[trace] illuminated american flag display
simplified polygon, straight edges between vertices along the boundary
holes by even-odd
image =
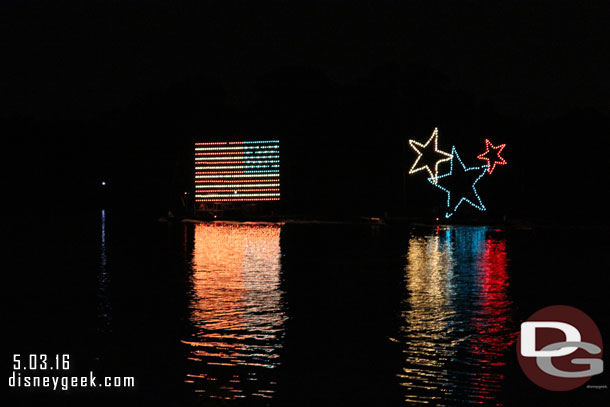
[[[195,202],[220,202],[263,201],[278,201],[280,197],[280,149],[279,140],[255,141],[209,142],[195,143]]]

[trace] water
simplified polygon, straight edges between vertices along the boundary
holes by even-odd
[[[436,233],[411,237],[406,258],[405,279],[407,296],[404,301],[399,341],[403,346],[404,368],[399,375],[400,383],[405,389],[405,400],[411,405],[440,403],[447,405],[475,404],[493,402],[501,391],[504,378],[503,368],[506,364],[504,358],[515,339],[516,327],[512,315],[514,305],[508,294],[508,282],[506,248],[506,240],[484,227],[446,227],[437,229]]]
[[[280,240],[281,226],[220,226],[199,224],[194,227],[194,249],[192,255],[190,321],[192,332],[182,343],[189,346],[188,368],[184,383],[191,385],[194,392],[203,393],[208,397],[227,400],[244,399],[253,397],[271,399],[278,383],[272,372],[279,366],[279,353],[282,346],[286,316],[280,284],[281,257]]]
[[[551,393],[533,386],[519,369],[514,351],[519,322],[546,305],[568,304],[586,311],[597,323],[604,337],[608,332],[605,298],[608,268],[606,231],[590,229],[522,230],[472,226],[390,226],[343,224],[225,225],[162,224],[128,219],[109,210],[94,214],[13,225],[10,230],[15,245],[11,248],[9,305],[9,353],[70,353],[74,374],[94,370],[97,374],[134,375],[138,385],[136,389],[73,392],[68,394],[19,390],[10,393],[20,405],[105,405],[123,402],[133,405],[340,405],[429,406],[575,404],[597,405],[608,398],[608,390],[579,389],[566,393]],[[590,384],[607,385],[606,373],[592,379]]]

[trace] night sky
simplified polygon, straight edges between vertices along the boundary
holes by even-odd
[[[499,175],[480,189],[492,216],[604,222],[608,184],[607,138],[610,133],[610,4],[606,1],[224,1],[220,2],[132,1],[7,1],[0,6],[3,33],[0,119],[8,167],[9,199],[18,210],[34,211],[42,205],[59,210],[101,206],[100,182],[107,179],[112,205],[152,212],[176,209],[178,194],[192,188],[192,142],[205,140],[279,138],[282,142],[283,211],[296,214],[377,216],[384,214],[433,216],[442,197],[421,178],[402,178],[415,157],[405,144],[408,139],[426,140],[437,126],[445,150],[458,145],[461,157],[473,160],[484,150],[484,139],[507,144],[504,156],[510,164],[497,170]]]

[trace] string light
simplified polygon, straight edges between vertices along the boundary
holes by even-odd
[[[194,168],[197,169],[216,170],[225,169],[242,169],[263,168],[279,168],[279,165],[240,165],[236,166],[208,166],[203,168],[199,167]]]
[[[414,140],[409,140],[410,146],[418,155],[408,174],[413,174],[423,170],[427,171],[430,177],[433,181],[434,184],[438,176],[438,168],[440,163],[448,161],[452,159],[452,155],[438,149],[438,128],[435,128],[431,136],[425,144],[420,143]],[[434,164],[434,169],[433,171],[424,158],[424,165],[417,166],[424,155],[424,151],[427,151],[430,147],[433,140],[433,153],[434,153],[443,157],[436,160]]]
[[[279,148],[279,145],[263,146],[246,146],[242,145],[242,146],[217,147],[197,147],[196,146],[195,151],[212,151],[235,150],[242,150],[263,149],[268,149]],[[196,153],[196,155],[198,154],[200,153]]]
[[[260,187],[279,187],[280,183],[255,183],[251,184],[230,184],[226,185],[210,184],[198,184],[194,187],[197,189],[206,188],[238,188],[245,187],[243,188]]]
[[[239,164],[244,164],[244,161],[232,161],[234,160],[225,161],[219,160],[221,161],[210,161],[212,162],[200,161],[196,160],[195,163],[196,165],[205,166],[217,165],[228,164],[234,165]]]
[[[196,202],[266,201],[280,200],[280,149],[279,140],[261,140],[259,141],[240,141],[195,143],[195,182]]]
[[[275,143],[279,144],[280,140],[265,140],[261,141],[242,141],[220,142],[199,142],[195,143],[195,146],[207,146],[211,145],[215,146],[220,145],[238,145],[245,144],[266,144]]]
[[[216,156],[231,155],[235,155],[236,151],[213,151],[211,152],[199,152],[195,154],[197,157],[202,156]],[[278,154],[280,150],[264,150],[262,151],[240,151],[241,154],[248,155],[274,154]]]
[[[240,173],[242,174],[224,174],[202,175],[196,175],[195,178],[198,179],[223,178],[254,178],[267,177],[271,175],[279,175],[279,173],[267,174],[246,174]]]
[[[254,179],[232,180],[211,179],[201,180],[196,180],[195,182],[196,184],[209,183],[233,183],[237,182],[244,183],[248,183],[269,182],[279,182],[279,179],[275,178],[277,179]]]
[[[205,199],[197,199],[194,201],[199,202],[232,202],[253,201],[278,201],[281,199],[278,197],[274,198],[241,198],[223,199],[219,198]]]
[[[279,171],[276,169],[269,169],[265,170],[253,170],[231,171],[200,171],[196,172],[196,175],[207,174],[217,175],[218,174],[279,174]]]
[[[447,211],[444,217],[448,218],[452,216],[464,201],[480,211],[484,211],[486,210],[476,189],[475,185],[484,175],[489,167],[485,166],[471,167],[466,167],[459,156],[454,145],[452,148],[452,158],[450,164],[450,169],[449,173],[437,177],[433,179],[432,177],[428,178],[430,183],[447,193]],[[472,196],[468,197],[461,194],[452,197],[452,192],[438,183],[442,180],[454,175],[454,158],[456,158],[460,165],[457,171],[469,172],[473,172],[473,176],[476,176],[471,186],[472,192]],[[458,202],[452,206],[452,199],[455,203],[456,198]],[[475,199],[468,199],[472,197]]]
[[[253,160],[249,159],[241,161],[223,161],[207,162],[200,160],[196,159],[196,164],[199,165],[203,165],[210,166],[208,165],[231,164],[233,165],[238,164],[263,164],[280,163],[280,160],[267,160],[257,159]]]
[[[195,146],[201,146],[218,145],[224,145],[229,144],[226,142],[198,142],[200,143],[195,143]]]
[[[203,166],[206,168],[211,168],[208,166],[217,165],[224,165],[228,164],[232,165],[243,164],[266,164],[279,163],[279,160],[245,160],[241,161],[213,161],[209,162],[203,161],[196,161],[196,165]]]
[[[500,154],[506,145],[507,144],[502,144],[495,146],[487,139],[485,139],[486,151],[482,153],[477,156],[478,159],[487,161],[487,170],[489,174],[492,174],[494,169],[495,169],[496,165],[506,165],[507,163],[504,159]]]
[[[236,153],[232,151],[226,152],[220,151],[214,151],[212,152],[202,152],[196,153],[196,156],[212,156],[229,155],[233,155]]]
[[[235,193],[235,191],[239,193],[254,192],[279,192],[279,188],[267,188],[251,189],[247,189],[239,188],[234,190]],[[214,189],[210,190],[198,189],[195,193],[216,193],[219,191]]]
[[[224,160],[239,160],[250,159],[253,157],[245,157],[241,154],[237,156],[226,156],[200,157],[196,157],[195,160],[198,161],[203,161]],[[279,155],[270,155],[268,156],[262,156],[256,158],[265,159],[279,159]]]
[[[244,151],[244,154],[248,155],[267,154],[279,154],[279,150],[266,150],[264,151]]]
[[[239,193],[236,191],[234,191],[229,193],[229,192],[221,194],[222,193],[205,194],[201,194],[197,193],[195,198],[219,198],[242,197],[276,197],[281,195],[278,193]]]

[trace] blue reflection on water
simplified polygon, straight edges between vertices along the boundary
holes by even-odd
[[[503,378],[500,369],[505,364],[503,358],[508,348],[513,342],[512,303],[507,293],[508,282],[505,240],[496,237],[485,227],[438,227],[435,232],[411,236],[409,243],[405,279],[407,295],[403,302],[401,335],[399,340],[403,345],[404,362],[402,371],[398,375],[408,405],[457,405],[486,403],[493,400],[500,390]]]
[[[106,232],[106,212],[103,208],[101,211],[101,222],[100,251],[100,262],[98,276],[98,291],[97,295],[98,299],[98,303],[97,308],[99,324],[98,329],[101,333],[107,333],[111,332],[111,308],[109,291],[111,282],[110,279],[107,266],[107,255]]]

